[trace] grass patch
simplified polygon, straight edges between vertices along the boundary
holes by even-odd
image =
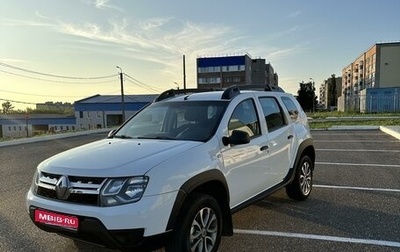
[[[333,126],[386,126],[400,126],[400,118],[394,118],[392,119],[385,119],[363,120],[339,120],[341,119],[335,120],[321,120],[315,121],[309,120],[309,124],[311,129],[324,129],[329,128]]]
[[[347,112],[333,111],[331,112],[323,112],[307,113],[308,117],[313,118],[309,122],[310,128],[315,129],[324,129],[329,128],[335,126],[380,126],[400,126],[400,112],[394,113],[378,113],[368,114],[356,112]],[[383,118],[387,116],[389,118]]]
[[[310,112],[306,113],[308,117],[310,117],[314,119],[321,119],[329,117],[389,117],[393,116],[396,117],[400,117],[400,112],[394,113],[371,113],[371,114],[355,112],[347,112],[334,111],[330,112],[313,112],[315,113]]]

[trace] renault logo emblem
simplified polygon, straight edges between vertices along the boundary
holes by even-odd
[[[70,193],[69,190],[69,181],[67,176],[61,176],[57,182],[55,186],[55,188],[56,194],[58,199],[62,199],[64,200],[68,199]]]

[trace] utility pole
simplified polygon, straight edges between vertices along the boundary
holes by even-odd
[[[123,79],[123,75],[122,68],[119,67],[119,66],[115,66],[119,69],[120,69],[120,74],[119,72],[121,87],[121,102],[122,118],[122,123],[125,122],[125,112],[124,95]]]
[[[26,136],[28,139],[29,135],[29,130],[28,125],[29,127],[28,121],[30,116],[29,113],[26,113],[25,117],[26,123],[26,127],[25,125],[26,129]]]
[[[186,76],[185,61],[185,55],[183,55],[183,87],[185,91],[186,88]]]

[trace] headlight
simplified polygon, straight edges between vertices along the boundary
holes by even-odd
[[[144,176],[138,176],[140,177],[120,178],[109,179],[103,188],[100,195],[101,199],[101,206],[113,206],[131,203],[139,201],[144,193],[148,182],[148,177]]]
[[[38,186],[39,180],[39,173],[37,169],[36,169],[34,174],[30,190],[31,190],[32,193],[36,195],[37,193]]]

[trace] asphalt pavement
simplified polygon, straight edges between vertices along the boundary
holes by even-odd
[[[388,133],[382,128],[367,129],[360,128],[348,128],[312,131],[317,155],[314,177],[314,188],[310,197],[305,201],[300,202],[289,199],[283,189],[257,203],[233,215],[234,227],[234,236],[222,238],[219,252],[228,251],[242,252],[251,251],[272,251],[276,252],[287,251],[372,251],[377,252],[400,251],[400,217],[399,213],[400,199],[400,142],[398,137],[400,133],[397,129],[388,128],[394,132]],[[55,139],[27,139],[22,142],[7,141],[9,145],[3,144],[0,148],[0,204],[0,251],[112,251],[85,244],[77,244],[68,239],[42,231],[35,227],[28,216],[25,204],[25,195],[30,186],[34,170],[39,162],[61,151],[89,142],[106,137],[108,129],[101,132],[80,132],[78,138],[70,135],[59,136]]]

